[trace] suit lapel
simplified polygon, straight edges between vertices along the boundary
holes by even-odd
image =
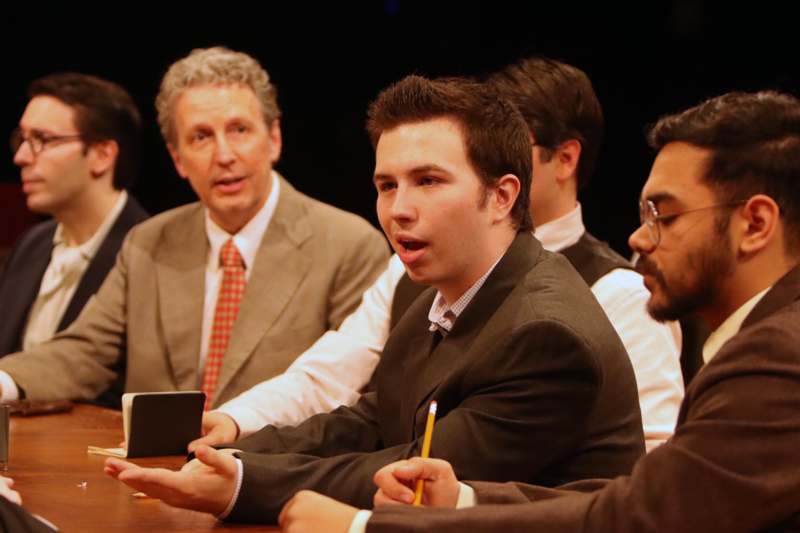
[[[779,309],[800,298],[800,266],[796,266],[775,283],[773,287],[769,290],[748,315],[742,325],[742,329],[765,318]]]
[[[306,217],[305,207],[299,195],[284,179],[280,180],[280,194],[276,210],[259,247],[253,269],[247,284],[225,356],[215,394],[219,397],[233,378],[253,353],[259,342],[271,329],[293,297],[300,285],[311,269],[312,259],[300,246],[312,235],[311,225]]]
[[[89,298],[97,292],[114,264],[118,252],[124,239],[131,227],[147,218],[147,214],[131,196],[129,196],[123,209],[112,226],[108,234],[92,259],[65,311],[60,321],[57,331],[61,331],[70,325],[79,315]]]
[[[404,403],[405,423],[414,425],[411,429],[412,436],[424,429],[428,400],[435,399],[436,391],[463,367],[472,363],[471,349],[482,334],[494,334],[494,331],[485,331],[485,325],[517,284],[538,260],[542,247],[531,235],[526,233],[518,236],[475,296],[455,322],[454,327],[432,351],[426,351],[422,341],[416,343],[420,348],[409,352],[411,356],[403,366],[405,383],[413,384],[412,393]],[[407,320],[415,322],[412,327],[427,330],[427,314],[433,299],[432,295],[428,298],[419,298],[404,316],[397,328]],[[440,416],[444,416],[448,406],[440,405]],[[430,333],[427,338],[430,344]]]
[[[188,212],[183,220],[177,220],[165,229],[163,241],[158,247],[156,266],[158,301],[164,335],[176,383],[182,389],[198,387],[198,361],[201,343],[205,285],[205,271],[209,247],[204,225],[204,211],[201,204],[196,204],[195,209]],[[148,299],[151,295],[137,295]]]

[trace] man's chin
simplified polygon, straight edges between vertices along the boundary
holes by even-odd
[[[672,321],[677,321],[691,314],[695,311],[695,306],[691,305],[687,303],[665,302],[654,301],[652,297],[647,303],[647,312],[655,321],[662,323]]]

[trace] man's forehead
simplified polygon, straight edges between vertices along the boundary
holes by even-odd
[[[658,153],[653,164],[647,180],[642,190],[641,198],[646,200],[661,201],[703,194],[709,189],[704,179],[712,151],[682,142],[675,142],[665,145]]]
[[[26,129],[56,130],[65,127],[69,128],[74,126],[75,111],[71,106],[52,96],[46,95],[37,95],[28,102],[20,120],[20,126]]]
[[[376,165],[380,167],[387,165],[399,165],[405,167],[432,167],[436,166],[446,168],[466,162],[466,150],[460,126],[455,120],[447,118],[438,118],[429,120],[405,123],[383,132],[378,141],[376,149]]]

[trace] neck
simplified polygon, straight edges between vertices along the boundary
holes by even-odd
[[[516,230],[507,227],[508,231],[488,240],[488,246],[484,247],[484,252],[478,252],[476,247],[474,255],[475,261],[461,269],[458,275],[434,286],[442,295],[447,305],[452,305],[490,269],[504,255],[516,236]]]
[[[767,254],[738,263],[735,271],[718,286],[715,296],[715,304],[705,309],[698,311],[698,315],[705,321],[712,331],[716,329],[738,309],[753,297],[766,289],[771,287],[787,273],[798,265],[797,259],[788,258],[782,254]]]
[[[89,191],[74,203],[53,215],[63,227],[64,236],[69,246],[78,246],[89,240],[96,232],[115,205],[121,192],[109,186],[107,189],[98,187]]]
[[[532,209],[530,214],[535,228],[558,219],[568,214],[574,210],[577,205],[577,197],[573,194],[569,194],[565,193],[554,196],[552,201],[548,201],[546,206],[537,206],[536,212]]]

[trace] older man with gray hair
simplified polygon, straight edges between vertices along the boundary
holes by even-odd
[[[0,368],[25,397],[33,399],[92,399],[122,375],[127,392],[204,389],[208,407],[218,405],[261,381],[283,372],[293,360],[327,330],[337,326],[357,304],[362,293],[385,266],[388,253],[384,238],[364,220],[302,195],[272,169],[279,157],[282,143],[276,91],[262,65],[246,54],[220,47],[195,50],[168,68],[156,100],[160,127],[179,175],[188,180],[201,201],[166,212],[131,230],[105,283],[73,325],[63,333],[29,351],[4,357]]]

